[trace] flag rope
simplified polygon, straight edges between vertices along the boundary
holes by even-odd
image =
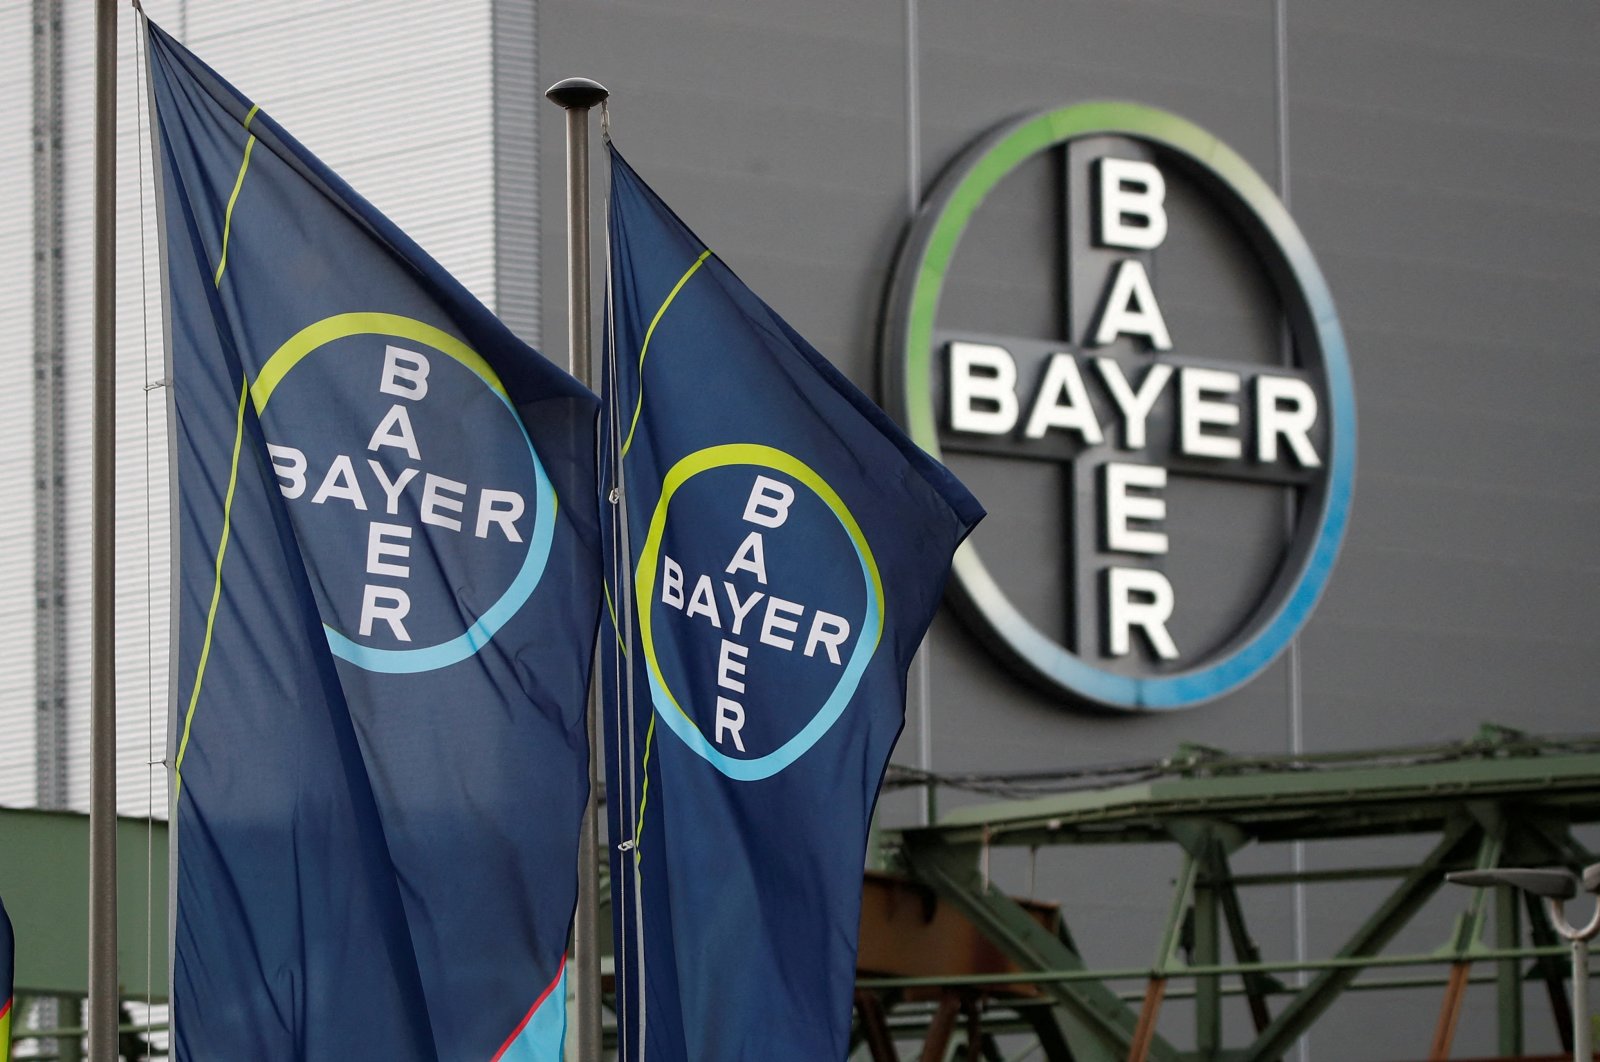
[[[155,771],[158,764],[154,754],[154,683],[153,548],[153,520],[150,443],[151,429],[150,404],[152,392],[149,364],[148,289],[148,241],[144,155],[147,137],[135,135],[135,147],[138,169],[142,393],[144,398],[142,444],[144,472],[145,530],[145,558],[146,724],[146,908],[145,912],[146,982],[144,1023],[150,1026],[153,1007],[153,911]],[[133,39],[134,75],[137,84],[148,62],[141,42],[140,19],[136,18],[129,21]],[[136,134],[141,134],[145,127],[143,91],[136,91]]]
[[[620,442],[620,425],[614,416],[620,400],[619,366],[616,358],[615,299],[610,235],[612,195],[608,168],[606,261],[607,333],[606,355],[609,359],[609,387],[612,411],[614,528],[613,549],[623,560],[619,583],[624,624],[620,645],[623,659],[631,661],[636,603],[633,590],[631,537],[624,459],[630,447],[642,407],[642,369],[650,334],[641,346],[639,394],[627,439]],[[649,786],[648,768],[655,721],[652,708],[642,766],[635,750],[637,707],[632,663],[623,668],[619,659],[618,706],[619,731],[625,710],[628,739],[628,795],[640,794],[633,818],[636,825],[630,840],[632,879],[630,883],[634,910],[635,975],[639,1005],[637,1060],[643,1062],[648,1047],[645,938],[640,866],[644,808]],[[650,328],[651,333],[683,286],[710,253],[707,249],[677,283],[658,310]],[[602,109],[603,128],[609,142],[609,109]],[[627,980],[619,968],[615,981],[620,985]],[[612,881],[614,904],[618,882]],[[618,1006],[618,1016],[626,1014],[626,1008]]]
[[[603,587],[620,655],[612,655],[613,689],[618,691],[613,709],[617,736],[614,780],[619,786],[624,776],[623,763],[622,726],[629,726],[631,744],[632,718],[630,710],[625,717],[622,697],[623,675],[629,657],[623,624],[631,629],[631,619],[625,605],[620,617],[610,594],[609,581],[626,582],[626,567],[622,559],[619,529],[622,496],[618,483],[621,448],[620,433],[615,414],[619,398],[617,364],[615,352],[614,300],[609,228],[611,202],[608,184],[606,206],[608,231],[605,246],[605,283],[607,342],[602,352],[602,377],[610,400],[609,437],[602,444],[607,446],[613,484],[606,497],[610,504],[609,519],[611,525],[609,568]],[[616,999],[618,1059],[628,1059],[630,1034],[625,1018],[630,1009],[626,1003],[632,991],[622,939],[619,934],[613,941],[614,989]],[[613,909],[620,913],[619,921],[625,926],[629,896],[638,892],[614,875],[610,881]],[[637,844],[637,837],[625,839],[611,838],[619,849]],[[627,821],[629,809],[625,802],[619,810],[618,822]],[[633,791],[630,784],[627,799],[631,801]]]

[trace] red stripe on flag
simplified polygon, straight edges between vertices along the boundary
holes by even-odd
[[[490,1062],[499,1062],[527,1026],[533,1016],[559,984],[563,975],[566,958],[564,954],[553,979],[538,997],[513,1031],[492,1058]]]

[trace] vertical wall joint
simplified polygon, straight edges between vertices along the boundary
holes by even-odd
[[[41,807],[64,807],[68,796],[65,649],[64,472],[62,229],[62,53],[61,0],[33,0],[32,104],[33,198],[34,505],[36,769],[36,800]]]
[[[536,0],[491,0],[491,85],[493,177],[494,308],[499,317],[524,340],[537,346],[541,343],[538,117],[540,76],[537,69]]]

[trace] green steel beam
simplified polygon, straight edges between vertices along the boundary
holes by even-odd
[[[1540,858],[1551,862],[1564,863],[1574,868],[1579,868],[1595,862],[1594,855],[1576,841],[1569,830],[1573,819],[1565,817],[1539,816],[1527,814],[1519,809],[1519,827],[1525,841],[1532,842],[1547,853]]]
[[[1152,973],[1152,977],[1164,977],[1175,961],[1185,921],[1185,914],[1189,910],[1200,863],[1193,853],[1186,851],[1174,891],[1174,895],[1161,941],[1158,948]]]
[[[1219,853],[1213,867],[1217,891],[1236,961],[1240,963],[1258,963],[1262,962],[1260,949],[1249,933],[1244,920],[1242,905],[1227,856]],[[1270,1015],[1266,1001],[1268,996],[1285,987],[1275,978],[1265,973],[1243,973],[1241,977],[1255,1030],[1259,1034],[1270,1022]]]
[[[949,846],[932,837],[908,843],[901,854],[909,872],[959,909],[1014,962],[1027,971],[1087,971],[1083,959],[1060,938],[1039,925],[1023,908],[981,878],[977,868],[977,849],[973,846]],[[1079,981],[1051,981],[1046,987],[1058,1005],[1058,1022],[1077,1062],[1115,1062],[1127,1056],[1137,1016],[1097,977],[1087,977]],[[1176,1062],[1177,1052],[1158,1036],[1149,1054],[1153,1062]],[[1031,978],[1011,975],[1012,982]],[[863,988],[874,983],[862,981]]]
[[[1345,992],[1395,991],[1428,988],[1441,988],[1448,985],[1450,979],[1442,974],[1410,977],[1371,977],[1355,980],[1345,987]],[[1013,1012],[1019,1015],[1029,1012],[1053,1013],[1054,1001],[1047,998],[1019,998],[991,997],[987,1003],[996,1012]],[[912,1028],[918,1020],[925,1020],[931,1011],[924,1013],[926,1004],[903,1004],[894,1010],[891,1024],[898,1028]],[[1164,998],[1168,1001],[1195,998],[1194,988],[1169,987]],[[1468,981],[1472,985],[1484,986],[1497,984],[1497,975],[1491,971],[1472,974]],[[1118,998],[1126,1003],[1135,1004],[1143,1000],[1146,991],[1142,988],[1117,992]],[[1248,990],[1241,984],[1223,985],[1220,993],[1226,997],[1245,996]],[[1297,993],[1300,989],[1279,984],[1270,989],[1268,995],[1286,996]],[[1030,979],[1012,974],[1011,983]],[[1415,958],[1415,964],[1421,964],[1431,957],[1420,956]],[[1436,964],[1442,961],[1435,956],[1430,960]]]
[[[1160,779],[1099,790],[1070,792],[1032,799],[981,804],[947,811],[931,830],[951,844],[977,843],[987,835],[990,844],[1026,845],[1154,840],[1165,833],[1166,824],[1178,817],[1224,818],[1258,840],[1304,840],[1442,829],[1467,801],[1530,800],[1573,822],[1600,821],[1600,753],[1460,759],[1434,763],[1307,770],[1295,769]],[[1118,826],[1121,836],[1107,831]]]
[[[1451,938],[1444,950],[1453,956],[1455,961],[1471,961],[1474,952],[1482,949],[1481,938],[1486,921],[1490,889],[1472,889],[1468,894],[1467,908],[1456,919],[1451,932]],[[1486,824],[1474,865],[1475,870],[1487,870],[1500,866],[1504,847],[1504,823],[1496,816]]]
[[[1350,881],[1396,879],[1405,877],[1414,868],[1411,863],[1379,866],[1336,868],[1318,870],[1290,871],[1236,874],[1229,880],[1235,888],[1325,883],[1342,883]],[[1471,869],[1471,863],[1465,863],[1449,869]]]
[[[1192,963],[1202,965],[1218,965],[1221,961],[1221,909],[1216,858],[1208,851],[1202,858],[1203,873],[1194,886]],[[1196,980],[1196,1051],[1201,1059],[1213,1059],[1222,1046],[1221,977],[1203,977]]]
[[[1022,983],[1041,985],[1078,982],[1144,980],[1155,972],[1149,967],[1136,967],[1093,969],[1080,967],[996,974],[951,975],[861,978],[857,985],[868,990],[995,986]],[[1352,970],[1449,964],[1453,957],[1436,952],[1392,955],[1360,955],[1317,959],[1253,962],[1210,966],[1194,965],[1169,969],[1169,977],[1178,978],[1288,973],[1301,970],[1314,971]],[[1490,949],[1474,952],[1473,959],[1478,962],[1495,962],[1506,959],[1554,960],[1553,968],[1564,978],[1562,959],[1570,958],[1570,948],[1562,943],[1502,950]]]
[[[88,816],[67,812],[0,808],[0,890],[16,931],[15,989],[19,995],[82,995],[87,992]],[[165,1002],[168,991],[167,954],[167,824],[122,817],[117,822],[118,882],[119,976],[125,997]]]
[[[1443,988],[1450,983],[1449,976],[1430,976],[1395,978],[1370,978],[1355,980],[1345,987],[1344,992],[1394,991],[1425,988]],[[1165,995],[1165,1001],[1196,998],[1196,990],[1169,987]],[[1496,973],[1491,972],[1471,975],[1468,980],[1470,985],[1493,985],[1497,983]],[[1248,996],[1248,991],[1242,983],[1222,986],[1220,994],[1226,997]],[[1118,996],[1126,1002],[1134,1003],[1143,1000],[1143,989],[1118,992]],[[1267,990],[1266,995],[1289,995],[1299,992],[1298,988],[1279,984]]]
[[[1061,1027],[1054,1009],[1033,1008],[1021,1011],[1021,1016],[1030,1027],[1043,1053],[1043,1062],[1077,1062],[1077,1057],[1073,1052]]]
[[[1524,1042],[1523,1025],[1523,987],[1520,975],[1520,962],[1514,959],[1503,959],[1496,963],[1495,977],[1497,1000],[1497,1035],[1498,1053],[1505,1058],[1522,1054]],[[1508,886],[1497,886],[1492,890],[1495,895],[1496,948],[1515,948],[1520,942],[1520,912],[1516,890]]]
[[[1481,827],[1470,821],[1458,821],[1447,828],[1439,843],[1341,948],[1338,958],[1360,961],[1370,959],[1380,951],[1438,889],[1442,881],[1441,865],[1457,857],[1482,834]],[[1241,1057],[1249,1062],[1265,1062],[1281,1057],[1357,975],[1360,965],[1326,970],[1295,995]]]
[[[1247,844],[1248,836],[1229,823],[1210,820],[1177,819],[1168,824],[1168,832],[1186,853],[1188,908],[1188,929],[1191,935],[1189,963],[1215,966],[1221,963],[1222,894],[1228,855]],[[1196,1001],[1196,1055],[1202,1059],[1215,1059],[1222,1045],[1221,977],[1198,977],[1193,993]],[[1170,965],[1174,954],[1169,943],[1158,960],[1158,969]],[[1236,959],[1243,961],[1246,956],[1236,953]],[[1180,896],[1186,885],[1180,882]],[[1163,996],[1171,999],[1170,989]]]

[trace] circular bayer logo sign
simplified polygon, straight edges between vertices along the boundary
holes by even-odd
[[[1301,629],[1327,582],[1348,520],[1355,460],[1354,398],[1344,341],[1326,284],[1294,222],[1263,180],[1236,153],[1197,126],[1166,112],[1132,104],[1092,102],[1008,122],[979,141],[945,175],[918,218],[897,263],[883,333],[887,404],[917,442],[975,485],[992,515],[954,559],[954,603],[998,654],[1032,682],[1091,706],[1130,710],[1184,709],[1235,690],[1263,671]]]
[[[310,571],[329,646],[336,657],[372,673],[413,674],[447,667],[476,655],[516,616],[539,584],[550,556],[557,505],[553,487],[505,388],[488,363],[458,338],[422,321],[389,313],[343,313],[326,318],[297,332],[268,358],[249,391],[262,422],[270,461]]]

